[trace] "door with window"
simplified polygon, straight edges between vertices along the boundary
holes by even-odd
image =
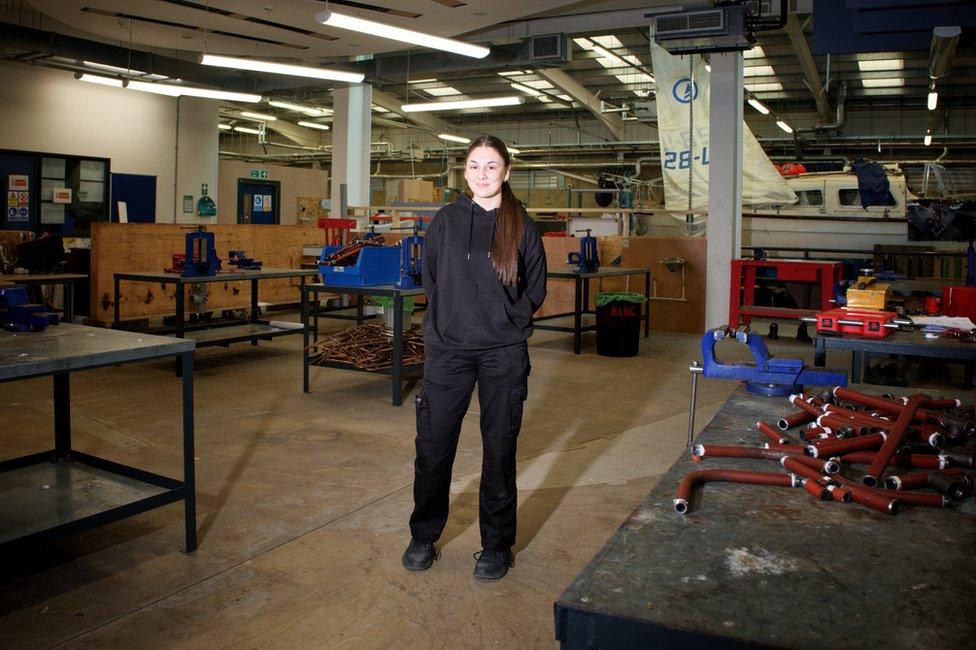
[[[243,224],[280,224],[280,181],[259,180],[239,178],[238,183],[238,213],[237,222]]]

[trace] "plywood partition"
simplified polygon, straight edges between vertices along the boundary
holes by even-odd
[[[652,293],[659,298],[651,301],[651,329],[663,331],[701,333],[704,328],[704,318],[706,259],[706,238],[664,238],[632,237],[625,243],[618,237],[598,237],[598,247],[602,263],[606,265],[619,255],[621,259],[620,266],[650,268],[652,273]],[[548,284],[548,298],[539,313],[543,315],[571,311],[573,307],[573,280],[550,280]],[[566,253],[579,250],[578,238],[543,238],[550,269],[567,268]],[[605,278],[591,283],[591,294],[601,291],[627,291],[644,292],[643,276]],[[667,258],[680,258],[686,260],[683,266],[684,296],[682,301],[682,268],[671,272],[662,261]]]
[[[113,318],[113,279],[116,272],[160,271],[172,265],[172,254],[184,252],[186,230],[175,224],[136,224],[92,223],[91,283],[91,314],[94,321],[109,324]],[[244,250],[248,256],[260,260],[269,268],[300,268],[302,244],[318,243],[323,239],[322,231],[315,226],[213,225],[207,229],[215,234],[217,253],[226,260],[228,250]],[[123,281],[121,289],[120,311],[122,320],[175,314],[175,286]],[[208,300],[203,310],[207,311],[248,307],[250,303],[250,282],[245,282],[207,283]],[[266,280],[261,282],[259,297],[262,303],[294,303],[300,299],[298,289],[299,279]]]

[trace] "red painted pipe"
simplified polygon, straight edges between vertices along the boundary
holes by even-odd
[[[863,436],[871,433],[870,426],[856,420],[835,414],[824,414],[816,419],[818,425],[827,427],[839,431],[846,427],[849,427],[854,430],[854,434],[858,436]]]
[[[830,475],[838,473],[840,469],[840,464],[838,460],[833,458],[827,459],[815,458],[803,455],[795,455],[790,457],[822,474],[826,474]]]
[[[809,442],[817,440],[838,439],[831,429],[822,427],[817,427],[813,429],[807,429],[803,431],[802,437],[804,440]]]
[[[805,410],[801,410],[797,412],[782,418],[778,422],[779,428],[784,431],[812,421],[816,416],[816,414]]]
[[[925,408],[939,410],[957,408],[961,407],[962,403],[960,400],[951,398],[925,398],[922,405]],[[907,398],[901,398],[902,403],[907,403]]]
[[[852,499],[852,494],[850,490],[836,485],[826,486],[833,499],[845,503],[849,503]]]
[[[722,457],[745,458],[767,459],[778,460],[788,452],[781,451],[774,448],[762,448],[738,446],[710,445],[697,444],[692,447],[692,459],[698,462],[703,458],[707,456]]]
[[[889,432],[881,448],[862,479],[863,483],[871,487],[876,486],[886,470],[890,460],[899,448],[908,426],[912,423],[924,397],[919,394],[911,397],[899,414],[894,426]]]
[[[778,445],[784,445],[789,443],[789,439],[783,436],[781,431],[764,421],[758,421],[756,427],[762,433],[772,442]]]
[[[889,432],[894,426],[895,422],[864,413],[847,409],[834,405],[826,405],[826,413],[833,414],[848,418],[870,428],[871,433],[881,431]],[[944,445],[944,434],[936,425],[929,423],[920,423],[909,428],[910,436],[933,447],[940,448]]]
[[[797,395],[791,395],[789,399],[793,405],[814,417],[816,417],[822,414],[822,409],[816,406],[806,399],[805,400],[803,395],[795,394]]]
[[[878,491],[852,482],[846,479],[840,478],[841,486],[850,491],[853,502],[870,507],[884,513],[893,515],[898,513],[899,507],[899,500],[878,493]]]
[[[812,479],[804,478],[802,482],[803,488],[814,497],[825,501],[831,499],[831,494],[827,487]]]
[[[818,482],[822,482],[826,485],[834,484],[835,480],[831,477],[825,474],[822,468],[818,470],[805,463],[801,462],[796,458],[787,455],[782,457],[781,462],[787,469],[801,477]]]
[[[675,511],[679,514],[687,514],[689,507],[689,501],[694,487],[700,483],[717,481],[781,486],[786,487],[796,487],[796,477],[786,474],[746,471],[723,469],[696,470],[685,475],[679,485],[674,504]]]
[[[846,418],[850,419],[864,426],[874,429],[888,430],[894,423],[894,421],[878,418],[863,412],[855,411],[834,405],[825,405],[825,414],[837,415]]]
[[[948,465],[948,461],[944,455],[910,454],[901,453],[895,455],[889,462],[890,466],[907,467],[921,469],[943,469]],[[861,451],[841,455],[840,460],[845,463],[870,465],[874,461],[877,454],[869,451]]]
[[[865,394],[838,386],[833,389],[835,397],[860,404],[894,414],[898,414],[907,407],[908,403],[900,400],[889,400]],[[918,407],[914,415],[914,420],[921,422],[929,421],[943,427],[957,426],[972,431],[972,423],[968,423],[958,418],[953,418],[929,409]],[[924,396],[919,395],[923,401]]]
[[[880,448],[884,442],[885,434],[879,433],[846,440],[835,440],[815,441],[806,447],[808,455],[815,457],[825,457],[842,455],[850,452],[870,450]]]
[[[899,476],[893,475],[885,478],[884,483],[885,488],[893,490],[912,490],[919,489],[927,485],[929,473],[923,472],[912,472]]]
[[[900,491],[872,488],[877,493],[884,497],[897,499],[900,503],[930,507],[946,508],[952,506],[952,500],[948,497],[941,494],[925,493],[906,491]]]

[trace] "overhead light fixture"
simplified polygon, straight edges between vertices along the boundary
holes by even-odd
[[[875,88],[898,87],[904,86],[905,82],[904,78],[885,78],[883,79],[860,79],[863,86],[867,88]]]
[[[603,58],[606,58],[616,63],[621,66],[629,67],[628,63],[618,55],[615,54],[599,44],[594,44],[591,49]]]
[[[932,142],[932,138],[931,134],[925,134],[923,142],[924,142],[924,146],[930,146]]]
[[[518,96],[505,96],[499,97],[471,100],[464,100],[440,102],[409,104],[405,104],[401,106],[401,111],[406,113],[415,112],[422,112],[479,108],[483,108],[516,105],[523,103],[523,99]]]
[[[705,66],[706,70],[709,72],[711,71],[711,67],[709,63],[706,63]]]
[[[521,153],[522,152],[518,149],[513,147],[508,146],[507,149],[510,155],[517,155]]]
[[[276,121],[278,117],[271,115],[246,111],[240,111],[239,114],[243,117],[250,118],[261,121]]]
[[[423,79],[409,80],[408,82],[409,84],[430,83],[439,81],[435,78],[425,78]]]
[[[297,124],[304,127],[313,129],[322,130],[329,130],[330,128],[328,125],[320,123],[305,121],[298,121]]]
[[[788,133],[793,133],[793,128],[785,122],[781,120],[777,120],[776,123],[779,128]]]
[[[118,66],[114,66],[90,61],[82,61],[84,66],[107,72],[129,76],[132,75],[145,76],[149,74],[139,70],[123,68]],[[155,77],[159,75],[151,75]]]
[[[270,106],[298,112],[314,117],[319,117],[325,115],[325,112],[322,110],[282,101],[276,100],[269,100],[268,103]]]
[[[938,100],[938,93],[933,89],[928,93],[927,100],[927,106],[928,110],[935,110],[937,106]]]
[[[128,80],[124,82],[120,79],[87,74],[75,75],[81,81],[158,94],[174,97],[187,96],[251,103],[255,103],[263,100],[260,95],[233,92],[190,87],[159,83],[150,83],[134,80]]]
[[[461,143],[463,144],[467,144],[471,142],[470,138],[443,133],[438,134],[438,138],[448,141]]]
[[[748,77],[771,76],[775,75],[775,71],[773,67],[768,65],[760,65],[756,66],[743,67],[743,77]]]
[[[256,129],[245,127],[236,126],[232,129],[236,132],[247,133],[249,134],[260,135],[261,131],[258,129]]]
[[[407,43],[413,46],[421,46],[445,51],[480,59],[486,57],[490,52],[489,48],[475,45],[452,39],[445,38],[346,15],[327,10],[316,13],[315,20],[323,25],[350,30],[383,38]]]
[[[361,83],[364,79],[364,74],[322,68],[276,63],[276,62],[203,54],[200,61],[204,65],[277,74],[346,82],[351,83]]]
[[[124,87],[122,79],[103,77],[103,76],[87,74],[82,74],[76,77],[78,79],[85,82],[117,87],[120,88]]]
[[[525,85],[518,83],[510,83],[512,88],[536,97],[545,94],[540,91]]]
[[[882,71],[899,70],[904,69],[904,60],[900,58],[891,58],[893,59],[858,60],[857,64],[859,71],[863,72],[876,71]]]
[[[219,123],[218,125],[218,129],[221,130],[230,130],[232,129],[231,125],[224,123]]]
[[[766,115],[770,113],[769,109],[757,100],[753,98],[749,98],[747,103],[760,113]]]
[[[745,85],[746,90],[754,93],[763,92],[777,92],[783,90],[783,85],[778,82],[768,82],[764,83],[750,83]]]

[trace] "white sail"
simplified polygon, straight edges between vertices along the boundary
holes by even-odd
[[[710,158],[709,141],[709,114],[710,78],[701,55],[673,56],[651,41],[653,70],[658,91],[656,101],[666,208],[670,210],[702,210],[708,208],[708,174]],[[743,121],[743,204],[793,204],[798,198],[770,161],[747,125]]]

